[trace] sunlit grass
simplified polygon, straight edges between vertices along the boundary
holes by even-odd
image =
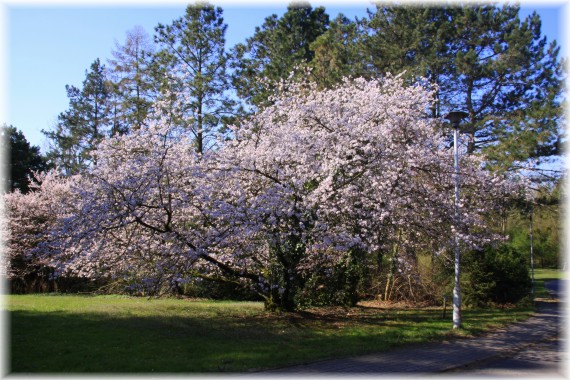
[[[568,277],[567,276],[566,272],[559,269],[540,269],[540,268],[534,270],[534,274],[535,280],[544,280],[561,279],[565,279]]]
[[[550,297],[547,291],[546,292],[545,282],[551,280],[556,280],[558,279],[563,280],[567,278],[566,272],[558,269],[535,269],[534,274],[534,298],[541,300],[549,299]]]

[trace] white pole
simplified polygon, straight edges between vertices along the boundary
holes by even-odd
[[[459,127],[458,129],[458,122],[454,127],[454,163],[455,185],[455,212],[454,214],[455,220],[455,285],[453,291],[453,328],[456,329],[461,327],[461,299],[460,276],[460,257],[459,234],[459,223],[460,219],[459,208],[459,195],[460,197],[459,188],[460,184],[459,175],[459,162],[458,143]]]
[[[529,225],[530,245],[530,249],[531,269],[531,294],[534,294],[534,265],[533,244],[533,206],[531,202],[530,209],[530,218],[529,216],[530,221]]]

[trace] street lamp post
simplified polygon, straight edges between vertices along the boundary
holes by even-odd
[[[535,295],[534,294],[534,264],[533,243],[533,206],[532,199],[530,205],[529,226],[530,248],[531,273],[531,294]]]
[[[459,198],[460,194],[459,189],[460,185],[459,174],[459,156],[458,147],[459,125],[462,119],[463,119],[469,115],[467,113],[459,111],[453,111],[444,116],[444,118],[450,121],[454,129],[454,168],[455,190],[454,217],[455,237],[455,260],[454,264],[455,268],[455,282],[453,292],[453,329],[460,328],[461,324],[461,299],[460,276],[460,260],[459,227],[460,216],[459,209]]]

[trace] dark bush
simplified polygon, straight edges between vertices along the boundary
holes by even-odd
[[[485,306],[491,303],[502,304],[514,304],[530,293],[531,281],[527,264],[524,255],[509,246],[502,245],[496,248],[488,247],[480,251],[469,252],[464,257],[462,265],[464,273],[462,284],[465,305],[473,306]]]
[[[180,288],[180,294],[188,297],[205,298],[220,300],[258,301],[260,301],[261,297],[250,289],[244,286],[229,282],[221,282],[195,278],[192,281],[182,284]]]
[[[365,253],[361,250],[353,249],[343,255],[339,260],[329,267],[322,266],[313,271],[304,282],[304,286],[296,297],[296,302],[299,307],[320,306],[355,306],[359,300],[359,296],[358,287],[364,276],[364,270],[363,262]]]

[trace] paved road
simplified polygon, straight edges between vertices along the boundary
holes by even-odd
[[[552,376],[561,377],[566,374],[566,356],[561,344],[560,324],[561,302],[541,302],[535,315],[525,321],[507,326],[477,338],[452,340],[443,342],[409,346],[382,353],[335,360],[329,360],[273,370],[262,374],[267,375],[299,375],[303,376],[322,375],[348,376],[361,375],[403,375],[434,374],[455,376],[459,374],[474,375],[509,376]]]
[[[520,376],[547,377],[561,376],[564,369],[562,367],[566,361],[566,355],[560,339],[553,338],[529,346],[522,350],[506,357],[498,357],[485,362],[459,369],[454,372],[465,374],[471,376]]]
[[[550,280],[545,282],[545,286],[548,292],[555,298],[565,298],[566,294],[567,286],[567,280]]]
[[[479,363],[459,369],[457,372],[461,372],[473,376],[553,376],[558,375],[563,371],[568,369],[567,362],[566,342],[564,334],[558,334],[557,336],[531,345],[518,352],[514,352],[505,357],[497,357],[483,363]],[[567,281],[563,280],[554,280],[545,282],[545,286],[553,298],[565,298]],[[562,323],[564,322],[564,315]]]

